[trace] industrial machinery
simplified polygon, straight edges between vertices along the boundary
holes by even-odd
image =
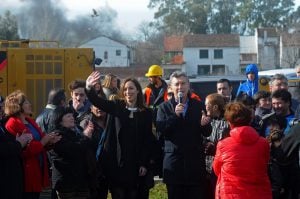
[[[21,40],[19,41],[0,41],[0,94],[5,97],[10,93],[16,90],[22,90],[27,96],[32,104],[33,111],[35,116],[42,111],[46,104],[49,91],[53,88],[65,88],[67,96],[69,95],[68,84],[75,79],[86,79],[89,74],[94,70],[94,53],[92,48],[59,48],[57,42],[32,41],[26,40]]]

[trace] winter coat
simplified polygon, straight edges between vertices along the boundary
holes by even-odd
[[[46,151],[40,141],[32,140],[28,145],[22,152],[22,156],[24,169],[24,176],[25,180],[24,191],[27,192],[41,192],[43,188],[49,186],[48,168]],[[20,118],[12,116],[8,120],[5,125],[8,132],[15,136],[21,133],[25,130],[30,133],[30,129],[22,122]],[[40,129],[33,119],[26,117],[26,121],[32,125],[38,132],[41,138],[45,135]],[[40,164],[40,156],[42,159],[42,167]]]
[[[239,96],[240,93],[243,92],[247,94],[248,96],[252,97],[258,90],[258,70],[256,65],[254,64],[249,64],[251,65],[247,65],[246,70],[246,76],[251,72],[255,74],[255,79],[252,81],[250,81],[247,77],[247,80],[245,82],[241,83],[238,89],[236,96]]]
[[[281,148],[285,158],[284,163],[286,165],[286,169],[285,170],[282,174],[285,179],[284,185],[286,188],[286,192],[292,194],[295,198],[295,194],[296,195],[300,196],[300,189],[299,191],[300,183],[300,125],[299,123],[294,126],[290,128],[289,132],[282,140]]]
[[[266,115],[270,114],[272,111],[272,109],[268,109],[261,107],[256,107],[255,112],[255,116],[251,124],[252,127],[258,132],[260,136],[265,137],[266,137],[266,129],[268,125],[268,118],[273,117],[271,116],[262,120],[262,118]]]
[[[14,136],[4,130],[1,125],[0,134],[0,198],[7,199],[22,198],[23,188],[23,168],[21,155],[22,151],[21,143],[17,142]]]
[[[95,156],[90,145],[90,140],[79,134],[71,129],[62,127],[54,131],[58,133],[62,136],[61,140],[56,143],[53,148],[50,152],[52,163],[52,187],[58,191],[71,190],[81,189],[88,188],[89,181],[88,180],[90,175],[96,175],[96,173],[89,173],[89,171],[93,171],[93,169],[88,169],[90,164],[92,166],[89,168],[95,168],[96,162]]]
[[[51,114],[56,107],[56,106],[51,104],[47,104],[45,108],[41,114],[36,118],[36,122],[40,128],[41,128],[42,132],[46,133],[50,133],[49,130],[49,124],[51,116]]]
[[[230,133],[230,137],[226,138],[218,142],[215,158],[213,164],[214,171],[218,178],[216,189],[216,198],[229,199],[270,199],[272,198],[270,181],[268,175],[268,164],[270,156],[270,148],[267,140],[259,136],[257,132],[251,126],[242,126],[231,129]]]
[[[152,114],[149,108],[139,109],[133,113],[133,118],[129,118],[131,111],[126,108],[126,104],[123,100],[109,101],[97,96],[94,90],[86,90],[87,96],[92,104],[111,115],[107,122],[106,132],[107,136],[104,146],[102,157],[103,167],[104,172],[111,186],[133,187],[137,187],[138,183],[138,169],[142,166],[147,168],[149,161],[152,132]]]
[[[165,183],[169,184],[194,185],[199,186],[204,183],[205,175],[206,177],[205,164],[205,159],[203,143],[203,136],[208,136],[211,131],[211,125],[206,125],[205,127],[201,126],[200,122],[204,108],[203,103],[195,99],[189,98],[188,105],[185,116],[179,117],[175,114],[175,109],[176,103],[174,99],[165,102],[158,107],[157,120],[156,122],[158,131],[161,132],[164,137],[164,149],[163,172],[163,179]]]
[[[153,90],[158,89],[152,84],[148,84],[144,91],[145,102],[148,107],[152,107],[155,108],[160,104],[165,101],[167,101],[167,90],[168,86],[166,82],[163,79],[162,81],[162,86],[160,88],[159,92],[157,96],[154,95]]]
[[[68,105],[73,111],[76,125],[79,126],[81,121],[83,120],[84,116],[90,112],[90,110],[91,104],[89,100],[85,100],[84,104],[85,105],[77,110],[74,109],[73,105],[73,101],[71,98],[68,103]]]

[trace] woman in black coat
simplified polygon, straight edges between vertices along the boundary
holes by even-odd
[[[0,123],[0,198],[22,198],[23,190],[23,168],[21,155],[22,151],[22,148],[26,146],[32,139],[31,134],[24,134],[23,135],[21,131],[19,135],[15,137],[8,133],[6,131],[2,126]]]
[[[86,92],[89,99],[92,104],[113,116],[107,123],[107,138],[104,145],[103,156],[103,165],[109,184],[113,199],[133,199],[137,198],[138,180],[140,176],[145,176],[147,172],[149,160],[149,151],[152,133],[152,116],[151,111],[144,106],[142,88],[136,79],[129,78],[125,80],[121,88],[121,92],[122,100],[110,101],[98,97],[92,87],[99,81],[100,76],[100,72],[93,72],[86,81]]]
[[[54,131],[61,136],[61,139],[55,144],[50,152],[52,163],[52,188],[56,190],[57,195],[59,199],[72,198],[85,198],[89,197],[89,189],[93,182],[92,177],[96,175],[95,169],[96,167],[96,159],[92,149],[89,131],[83,131],[83,133],[76,128],[74,115],[71,108],[59,107],[52,112],[50,123],[51,125],[51,131]]]

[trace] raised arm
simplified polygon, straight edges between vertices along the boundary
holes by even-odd
[[[94,89],[94,87],[98,82],[99,84],[100,74],[98,71],[95,71],[91,73],[86,80],[86,87],[85,91],[88,98],[91,103],[98,108],[108,113],[115,115],[117,111],[117,107],[115,102],[107,100],[97,95]]]

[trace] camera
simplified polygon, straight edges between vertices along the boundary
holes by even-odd
[[[296,118],[294,118],[289,121],[289,126],[291,126],[291,127],[298,124],[300,120]]]

